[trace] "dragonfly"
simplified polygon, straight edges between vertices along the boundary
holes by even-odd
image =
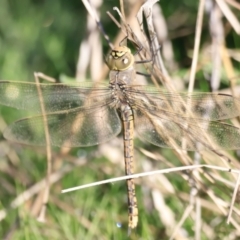
[[[76,84],[44,83],[17,82],[13,81],[0,81],[0,104],[19,109],[30,110],[39,115],[21,119],[9,125],[4,133],[5,138],[15,142],[33,145],[46,145],[46,124],[48,131],[50,145],[62,147],[80,147],[97,145],[110,140],[118,135],[122,129],[123,134],[125,169],[125,173],[130,176],[127,181],[128,209],[128,225],[130,230],[136,228],[138,223],[138,208],[134,182],[131,176],[134,172],[134,132],[141,139],[159,147],[180,149],[192,151],[197,151],[206,149],[214,151],[221,149],[240,149],[240,129],[227,123],[217,121],[237,117],[240,113],[240,100],[230,95],[219,93],[179,93],[162,91],[156,87],[144,85],[139,85],[136,75],[134,56],[128,46],[117,46],[112,49],[106,58],[106,62],[110,70],[109,77],[109,84],[85,82]],[[43,97],[39,99],[39,88]],[[41,107],[44,106],[44,115]]]

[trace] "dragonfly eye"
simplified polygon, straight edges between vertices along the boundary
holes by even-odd
[[[133,66],[134,62],[134,58],[130,50],[130,49],[125,46],[121,46],[112,50],[109,54],[106,60],[106,62],[110,70],[123,71]]]
[[[123,64],[126,65],[130,62],[129,61],[127,58],[124,58],[122,61]]]

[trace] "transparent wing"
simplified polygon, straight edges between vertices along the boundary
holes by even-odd
[[[42,95],[43,104],[47,113],[65,110],[68,110],[79,107],[90,107],[93,105],[100,105],[97,103],[102,103],[110,98],[111,94],[108,85],[97,85],[93,83],[81,83],[73,85],[68,85],[56,83],[57,84],[41,84],[37,85],[36,83],[0,81],[0,104],[1,104],[19,109],[28,110],[32,111],[36,113],[41,113],[40,100],[38,92],[38,87],[40,88]]]
[[[109,140],[121,132],[121,123],[116,110],[106,106],[102,106],[97,108],[81,108],[70,111],[65,111],[46,115],[48,131],[51,145],[58,146],[72,147],[83,146],[89,146],[98,144]],[[15,122],[8,127],[4,133],[4,137],[12,141],[33,145],[46,145],[46,137],[43,116],[35,116],[37,117],[26,118]]]
[[[137,109],[135,112],[135,128],[140,138],[149,142],[157,146],[168,148],[174,148],[188,150],[192,151],[196,150],[211,149],[217,150],[218,149],[240,149],[240,129],[231,125],[224,123],[204,120],[202,119],[196,119],[183,117],[172,113],[164,114],[167,112],[147,112],[142,109]]]
[[[163,92],[153,87],[137,86],[131,86],[127,88],[127,92],[129,97],[129,102],[132,106],[159,111],[164,111],[173,112],[177,115],[186,116],[190,116],[203,119],[210,120],[214,120],[227,119],[235,117],[240,115],[240,99],[235,98],[230,95],[218,93],[194,93],[190,94],[186,93],[175,93]]]

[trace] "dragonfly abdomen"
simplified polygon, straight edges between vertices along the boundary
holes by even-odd
[[[123,131],[124,149],[125,171],[126,175],[132,175],[134,172],[134,149],[133,138],[134,132],[133,115],[133,111],[129,105],[127,104],[122,104],[121,107],[121,116],[123,123]],[[128,179],[127,182],[128,198],[128,202],[129,224],[129,228],[132,229],[136,227],[138,222],[138,211],[136,195],[135,190],[135,185],[133,179]]]

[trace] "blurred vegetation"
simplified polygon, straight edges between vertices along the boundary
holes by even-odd
[[[122,175],[125,170],[111,161],[99,151],[97,147],[74,149],[67,155],[59,155],[59,149],[54,148],[53,159],[60,158],[64,165],[69,162],[73,164],[80,158],[86,158],[88,163],[75,167],[58,182],[51,187],[50,199],[46,213],[47,223],[38,223],[33,209],[38,198],[35,196],[15,210],[11,208],[10,203],[21,193],[45,177],[46,169],[46,154],[44,148],[24,146],[7,142],[0,133],[0,209],[7,210],[7,216],[0,223],[0,239],[38,239],[127,239],[127,219],[126,192],[125,183],[121,182],[111,185],[104,185],[67,194],[60,194],[61,189],[67,188]],[[63,74],[72,77],[76,76],[76,65],[79,53],[79,47],[86,34],[86,27],[87,11],[80,0],[65,1],[29,0],[1,0],[0,13],[0,80],[34,81],[33,72],[42,72],[57,79]],[[190,69],[194,39],[195,25],[198,8],[198,1],[186,0],[179,1],[163,1],[159,3],[168,25],[169,37],[173,45],[174,57],[177,67],[172,70],[171,74],[183,79],[183,85],[187,88],[186,76]],[[171,232],[161,221],[152,201],[150,191],[144,184],[145,179],[138,180],[137,192],[139,207],[139,226],[131,235],[131,239],[169,239]],[[189,194],[190,188],[187,182],[179,175],[169,174],[168,178],[175,189],[175,193],[163,195],[168,206],[175,214],[175,220],[179,221],[188,203],[188,199],[183,197],[181,193]],[[233,226],[226,224],[226,217],[221,214],[211,213],[210,207],[203,210],[203,224],[212,222],[213,231],[218,232],[216,239],[222,239],[235,230]],[[107,0],[100,6],[101,20],[107,33],[113,39],[118,30],[106,14],[107,10],[112,11],[113,6],[119,6],[119,0]],[[27,115],[20,111],[0,106],[1,132],[7,124]],[[143,147],[151,152],[156,152],[167,159],[175,166],[181,165],[171,150],[160,149],[140,142],[136,139],[136,149]],[[205,77],[210,74],[211,62],[205,62],[207,67],[197,73],[196,91],[210,91],[209,84]],[[225,39],[227,47],[239,51],[240,45],[239,36],[232,30],[224,18],[225,29],[228,31]],[[183,225],[186,232],[186,239],[193,239],[194,233],[194,221],[190,216]],[[201,52],[210,41],[208,26],[208,17],[205,16],[202,38]],[[220,88],[227,88],[229,83],[224,73]],[[163,162],[153,163],[157,169],[167,167]],[[232,191],[221,186],[221,190],[231,197]],[[239,72],[239,62],[233,61],[235,72]],[[146,158],[138,151],[137,155],[140,160]],[[103,42],[104,53],[107,53],[107,44]],[[202,239],[208,239],[203,231]],[[239,12],[235,9],[236,16],[240,17]],[[184,21],[178,20],[181,15]],[[177,192],[181,192],[178,197]]]

